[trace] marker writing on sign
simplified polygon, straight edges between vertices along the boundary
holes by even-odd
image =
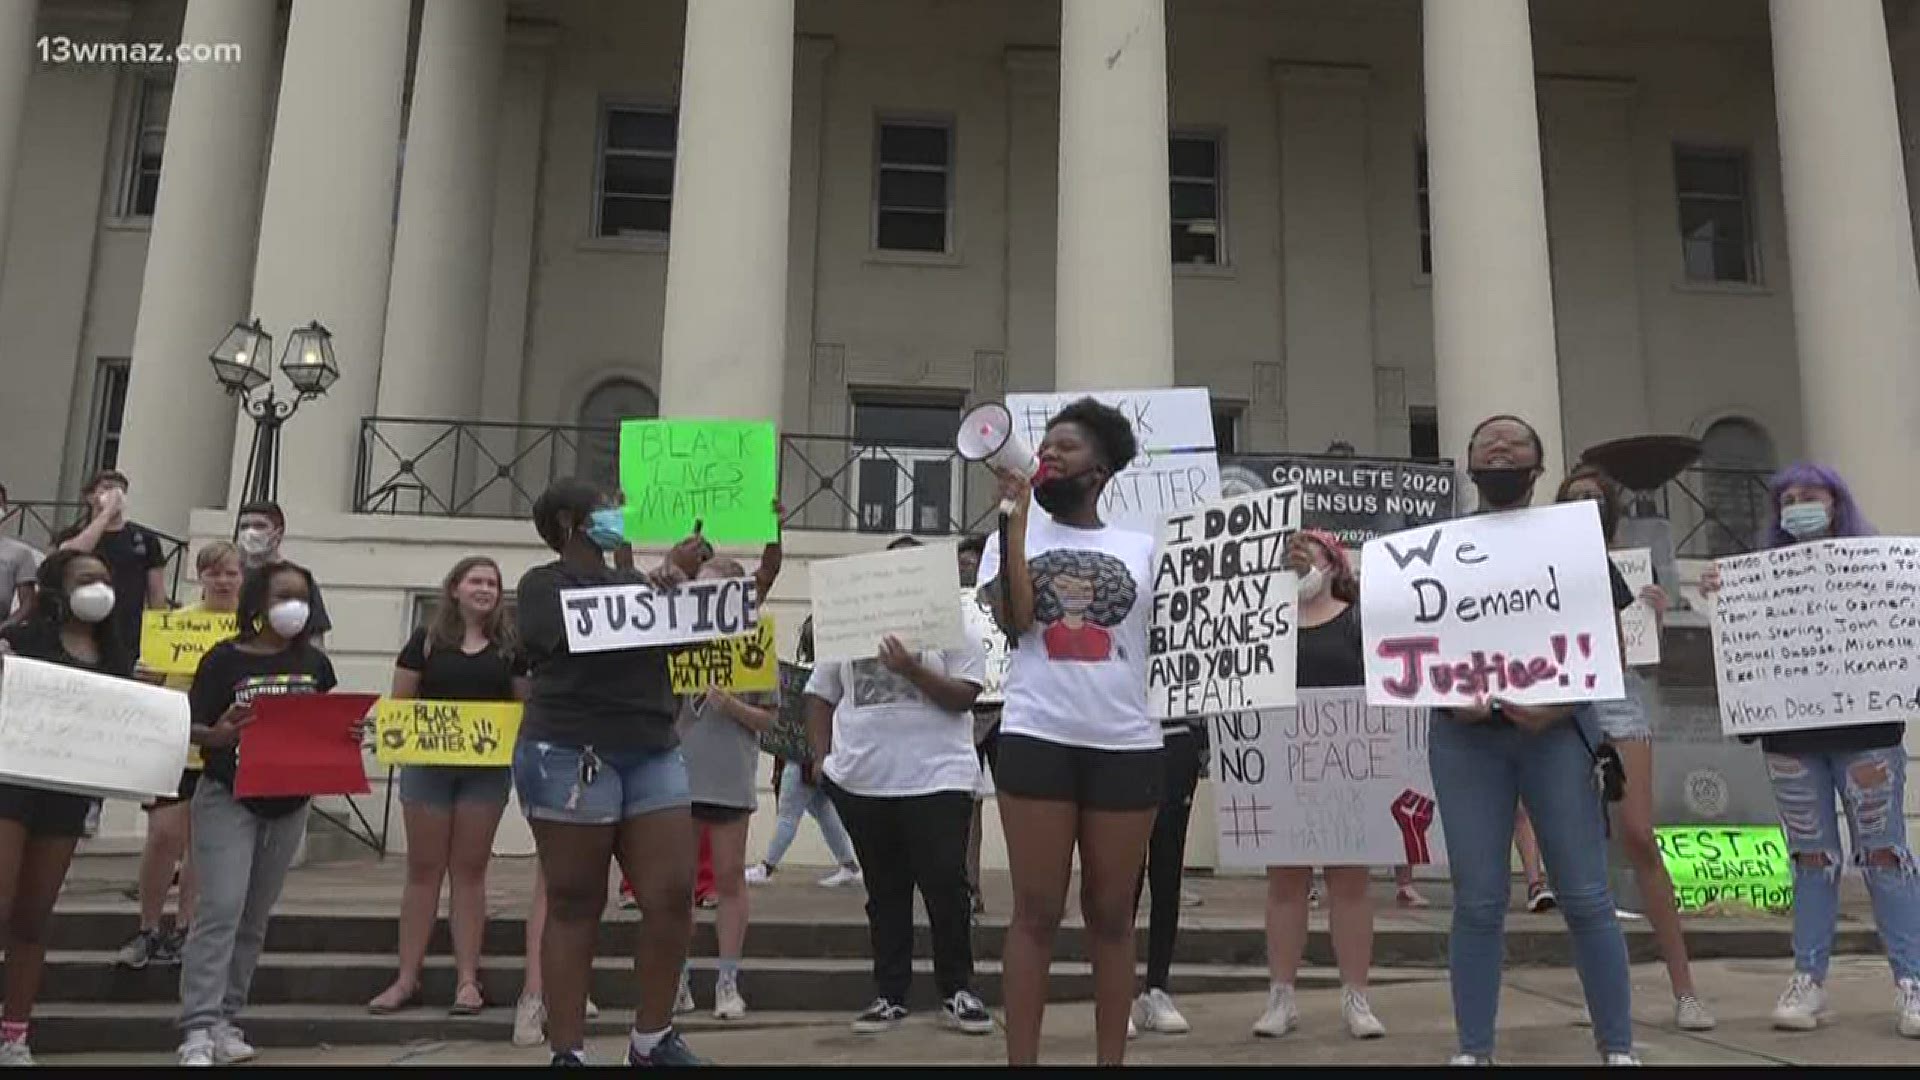
[[[668,630],[731,635],[742,633],[756,624],[757,601],[750,579],[710,579],[684,583],[670,593],[659,592],[648,586],[634,586],[631,591],[596,596],[564,597],[565,607],[574,614],[577,634],[588,635],[595,633],[597,619],[603,619],[610,630],[616,632],[632,627],[644,633],[663,623]]]
[[[1402,667],[1398,676],[1381,680],[1381,688],[1400,699],[1412,699],[1422,690],[1423,680],[1440,693],[1453,693],[1470,700],[1526,688],[1554,679],[1560,687],[1571,686],[1574,676],[1567,671],[1569,636],[1555,633],[1549,637],[1550,655],[1512,656],[1504,652],[1473,650],[1466,659],[1429,661],[1441,651],[1438,637],[1400,637],[1381,640],[1377,652],[1381,658],[1400,661]],[[1573,636],[1581,657],[1592,660],[1592,635],[1584,633]],[[1591,672],[1583,677],[1584,688],[1591,689],[1597,685],[1597,676]]]

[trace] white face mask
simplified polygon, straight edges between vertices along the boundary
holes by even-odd
[[[263,528],[248,528],[240,530],[236,539],[236,545],[243,554],[251,558],[258,558],[271,553],[274,547],[274,537],[271,529]]]
[[[1307,574],[1299,576],[1298,597],[1303,602],[1317,599],[1327,590],[1329,582],[1323,570],[1317,564]]]
[[[299,600],[286,600],[272,606],[268,614],[268,621],[275,632],[284,638],[294,638],[306,629],[310,616],[310,609],[307,602]]]
[[[110,615],[115,607],[116,595],[111,586],[103,582],[95,582],[77,588],[68,597],[69,607],[76,618],[88,623],[98,623]]]

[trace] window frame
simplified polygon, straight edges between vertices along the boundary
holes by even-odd
[[[957,223],[958,143],[956,118],[952,113],[887,110],[875,113],[871,130],[869,232],[869,256],[881,260],[947,262],[957,261],[959,249]],[[942,249],[932,250],[881,247],[880,227],[882,211],[931,215],[923,209],[907,207],[886,210],[881,201],[882,169],[929,173],[934,171],[930,166],[907,164],[888,165],[882,160],[883,132],[889,126],[942,129],[946,137],[946,164],[941,171],[945,178],[944,236]]]
[[[587,239],[590,245],[632,249],[664,251],[669,243],[672,209],[676,194],[678,155],[678,103],[652,98],[619,98],[603,97],[597,101],[595,117],[595,145]],[[674,149],[665,156],[671,166],[669,188],[666,198],[669,226],[667,230],[643,230],[628,234],[603,234],[603,215],[607,196],[605,188],[611,118],[616,112],[649,113],[671,117],[674,133]],[[660,152],[619,150],[623,156],[659,158]],[[656,197],[620,195],[615,197],[648,200]]]
[[[1215,174],[1212,180],[1215,205],[1214,261],[1207,263],[1183,262],[1173,260],[1171,236],[1169,232],[1169,259],[1172,266],[1185,272],[1204,275],[1229,271],[1233,269],[1228,241],[1229,225],[1228,193],[1226,187],[1228,168],[1228,140],[1226,127],[1218,125],[1180,125],[1169,128],[1168,204],[1170,225],[1175,223],[1173,212],[1173,185],[1178,182],[1197,183],[1201,178],[1175,174],[1172,165],[1172,141],[1182,139],[1210,141],[1213,145]]]
[[[167,141],[171,123],[171,97],[176,85],[174,77],[170,74],[143,74],[133,77],[126,125],[121,139],[122,153],[113,217],[117,222],[145,225],[150,224],[157,209],[159,180],[164,168]],[[168,110],[158,126],[161,148],[161,168],[155,172],[154,208],[143,212],[135,205],[143,170],[141,166],[141,143],[153,128],[145,122],[147,107],[155,90],[163,86],[169,95]]]
[[[1210,397],[1210,408],[1216,455],[1238,455],[1251,452],[1246,446],[1246,427],[1248,412],[1248,403],[1240,399]],[[1221,445],[1222,418],[1227,421],[1226,431],[1231,441],[1231,446]]]
[[[849,454],[855,463],[848,465],[850,514],[856,532],[878,535],[958,535],[966,526],[966,497],[964,468],[956,459],[952,446],[933,437],[926,445],[893,444],[859,438],[851,433],[857,431],[857,411],[863,406],[901,406],[953,409],[955,429],[966,410],[965,394],[881,388],[852,389],[848,398]],[[916,505],[909,490],[909,499],[894,504],[894,518],[885,528],[869,528],[861,518],[861,470],[856,462],[866,460],[890,460],[909,466],[922,461],[947,465],[950,475],[947,515],[956,526],[950,533],[933,533],[918,529],[912,518]]]
[[[90,390],[89,413],[85,449],[86,475],[91,476],[102,470],[116,467],[125,429],[125,405],[130,384],[130,357],[96,357]],[[117,382],[120,388],[120,412],[109,428],[109,421],[112,408],[110,389]],[[106,453],[109,441],[112,445],[113,457],[109,458]]]
[[[1723,143],[1674,140],[1670,145],[1669,165],[1671,169],[1680,285],[1691,288],[1744,290],[1764,288],[1766,284],[1762,266],[1758,216],[1756,210],[1755,156],[1750,146]],[[1695,277],[1691,271],[1688,259],[1689,240],[1684,227],[1686,205],[1691,201],[1737,205],[1741,212],[1747,275],[1743,278]],[[1717,193],[1683,190],[1681,183],[1681,162],[1683,157],[1737,163],[1741,192],[1733,197]]]
[[[653,404],[652,419],[660,416],[660,396],[657,388],[635,374],[615,372],[594,379],[576,401],[573,416],[573,424],[579,432],[579,440],[574,450],[573,476],[604,484],[603,478],[589,473],[589,440],[600,436],[588,432],[588,410],[596,396],[618,384],[623,384],[640,389],[651,397]],[[613,486],[618,487],[619,465],[618,438],[616,434],[610,460]],[[591,453],[596,463],[600,455],[596,447]]]

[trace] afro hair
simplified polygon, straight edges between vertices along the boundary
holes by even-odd
[[[1079,426],[1091,437],[1102,460],[1110,473],[1118,474],[1138,455],[1138,443],[1131,424],[1120,410],[1089,397],[1083,397],[1066,405],[1048,421],[1048,429],[1064,423],[1072,423]]]

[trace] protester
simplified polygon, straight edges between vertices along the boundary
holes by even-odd
[[[145,805],[147,829],[138,876],[139,930],[118,952],[115,963],[138,971],[151,963],[177,964],[194,916],[197,899],[195,873],[190,856],[191,802],[201,776],[202,762],[198,747],[191,748],[176,797],[156,799]],[[232,543],[222,540],[205,545],[196,554],[196,571],[201,590],[200,601],[181,610],[181,614],[235,612],[243,577],[239,553]],[[175,928],[170,934],[162,931],[161,924],[167,893],[177,874],[180,894]],[[142,668],[142,675],[176,690],[191,691],[192,675],[147,676]]]
[[[775,760],[774,769],[777,820],[765,858],[745,872],[749,884],[764,884],[775,873],[797,834],[802,815],[812,816],[836,865],[833,871],[817,882],[822,887],[835,888],[864,883],[852,842],[833,802],[820,785],[816,763]],[[796,654],[802,664],[811,664],[814,657],[811,616],[801,624]]]
[[[1165,754],[1165,785],[1153,825],[1146,864],[1136,879],[1133,906],[1136,913],[1144,886],[1151,884],[1148,961],[1145,988],[1134,1001],[1130,1018],[1137,1030],[1184,1035],[1191,1028],[1167,991],[1179,925],[1186,843],[1193,798],[1203,767],[1207,744],[1204,720],[1175,719],[1160,722]]]
[[[995,781],[1012,876],[1014,909],[1003,956],[1009,1064],[1028,1065],[1037,1060],[1051,958],[1077,846],[1081,875],[1080,901],[1093,968],[1098,1063],[1119,1065],[1124,1059],[1134,981],[1133,893],[1165,784],[1161,730],[1146,709],[1146,661],[1153,536],[1103,524],[1098,502],[1109,480],[1134,460],[1138,445],[1126,417],[1114,408],[1083,397],[1051,418],[1038,453],[1042,472],[1036,483],[1002,472],[1001,496],[1014,504],[1005,529],[1005,589],[998,545],[988,544],[981,568],[982,591],[1014,648],[1007,680]],[[1047,513],[1030,518],[1032,501]]]
[[[1309,531],[1296,535],[1288,549],[1288,563],[1299,577],[1296,682],[1301,688],[1352,687],[1365,685],[1358,583],[1343,546],[1329,533]],[[1289,1034],[1300,1021],[1295,985],[1308,934],[1308,892],[1313,866],[1274,866],[1267,870],[1266,933],[1271,985],[1265,1010],[1253,1027],[1254,1035],[1277,1038]],[[1381,1038],[1387,1031],[1373,1012],[1366,997],[1373,941],[1373,913],[1368,892],[1371,871],[1366,866],[1329,866],[1323,869],[1330,901],[1331,938],[1342,985],[1342,1013],[1350,1035],[1356,1039]]]
[[[250,571],[242,585],[236,615],[238,636],[213,647],[201,660],[190,691],[193,743],[204,749],[205,773],[192,798],[192,844],[200,891],[198,909],[182,952],[180,1065],[201,1066],[247,1061],[256,1055],[235,1022],[246,1002],[271,915],[306,830],[309,800],[303,797],[235,798],[240,730],[252,721],[254,705],[264,696],[329,692],[337,682],[331,662],[309,642],[311,577],[304,567],[277,561]]]
[[[443,882],[450,878],[448,923],[457,973],[451,1015],[472,1017],[486,1007],[479,969],[487,915],[485,882],[493,841],[509,796],[510,768],[407,764],[400,769],[399,790],[407,839],[407,880],[403,890],[399,927],[399,972],[393,984],[367,1004],[369,1011],[379,1016],[421,1004],[421,975],[433,927],[437,919]],[[466,557],[457,562],[442,583],[430,624],[413,632],[397,658],[390,696],[395,699],[497,702],[524,701],[528,685],[502,599],[503,579],[498,565],[488,557]]]
[[[977,915],[984,912],[985,906],[980,874],[980,853],[983,836],[983,807],[988,788],[986,777],[996,753],[1002,709],[1000,704],[976,701],[973,711],[972,734],[983,783],[976,789],[970,818],[967,857],[967,875],[971,913]],[[972,589],[977,585],[979,568],[987,540],[986,535],[974,534],[963,539],[957,548],[962,588]]]
[[[827,790],[851,834],[865,877],[876,998],[852,1023],[856,1033],[880,1033],[898,1026],[907,1016],[914,943],[914,892],[918,890],[930,923],[935,978],[944,1025],[969,1034],[991,1034],[994,1021],[974,991],[969,900],[966,873],[967,822],[979,773],[972,737],[971,708],[984,683],[985,657],[979,646],[915,652],[890,635],[880,640],[877,658],[817,663],[806,687],[809,741],[825,775]]]
[[[1599,736],[1590,705],[1524,705],[1495,698],[1473,706],[1437,711],[1430,728],[1429,759],[1455,891],[1449,962],[1459,1049],[1454,1064],[1491,1063],[1500,990],[1504,922],[1510,894],[1509,855],[1517,804],[1525,805],[1542,846],[1547,868],[1572,937],[1574,959],[1592,1019],[1598,1048],[1608,1064],[1634,1064],[1627,953],[1607,880],[1605,823],[1591,745]],[[1468,450],[1469,475],[1478,489],[1481,513],[1523,509],[1530,504],[1544,450],[1537,432],[1522,419],[1497,415],[1481,422],[1471,433]],[[1616,610],[1630,604],[1633,596],[1613,573]]]
[[[237,514],[235,542],[242,554],[244,566],[248,571],[282,559],[281,549],[286,529],[285,513],[277,503],[265,500],[255,500],[243,504]],[[311,601],[311,642],[317,647],[323,647],[325,635],[333,628],[319,585],[315,582]]]
[[[1890,722],[1804,729],[1759,735],[1774,795],[1793,860],[1794,973],[1771,1015],[1775,1029],[1803,1031],[1817,1028],[1829,1005],[1825,984],[1835,934],[1845,853],[1860,867],[1895,982],[1896,1029],[1903,1037],[1920,1038],[1920,877],[1903,822],[1907,760],[1904,744],[1905,723]],[[1773,517],[1760,541],[1763,548],[1776,549],[1828,538],[1876,535],[1842,477],[1829,467],[1803,463],[1780,470],[1768,485]],[[1717,566],[1702,573],[1701,590],[1711,603],[1721,586]],[[1838,799],[1849,829],[1844,844],[1834,805]]]
[[[547,1041],[542,960],[548,909],[545,876],[536,857],[530,910],[525,923],[522,989],[516,1004],[512,1040],[516,1047],[533,1047]],[[598,1019],[600,1009],[590,996],[586,1000],[584,1014],[586,1020]],[[690,1001],[685,1009],[676,1008],[676,1012],[693,1011]]]
[[[12,537],[0,536],[0,627],[24,620],[32,611],[39,555],[30,545]],[[0,484],[0,523],[4,523],[8,513],[8,495],[5,486]]]
[[[1617,806],[1616,822],[1644,902],[1645,911],[1665,963],[1675,1003],[1675,1024],[1683,1031],[1711,1031],[1718,1023],[1696,993],[1672,884],[1653,832],[1652,689],[1632,666],[1624,671],[1626,697],[1595,705],[1597,723],[1606,739],[1621,756],[1625,778],[1624,796]],[[1609,477],[1589,466],[1582,466],[1563,481],[1555,498],[1559,502],[1590,500],[1598,505],[1605,541],[1612,547],[1621,510],[1619,491]],[[1640,595],[1659,616],[1666,608],[1666,595],[1657,583],[1648,585]]]
[[[4,1008],[0,1008],[0,1066],[33,1065],[29,1044],[30,1023],[45,961],[51,915],[93,802],[82,796],[0,782],[0,881],[5,881],[5,902],[0,909],[6,928]],[[27,620],[0,630],[0,666],[11,655],[121,677],[132,674],[134,647],[121,637],[111,617],[116,605],[110,569],[104,559],[85,551],[58,551],[43,562],[37,573],[35,610]]]
[[[632,569],[619,508],[585,480],[561,479],[535,500],[532,517],[539,535],[560,558],[527,571],[516,590],[520,638],[531,666],[532,685],[514,758],[514,782],[545,872],[548,910],[541,958],[549,1040],[555,1065],[583,1065],[585,1005],[600,917],[605,906],[610,858],[634,881],[641,914],[634,961],[639,993],[627,1059],[634,1065],[688,1065],[701,1063],[671,1024],[675,994],[691,931],[695,847],[686,764],[676,748],[675,713],[665,647],[574,654],[569,648],[559,593],[568,588],[637,583],[670,590],[696,573],[705,544],[697,535],[681,542],[661,565],[645,575]],[[616,553],[622,566],[608,566],[607,553]]]
[[[123,473],[107,469],[94,475],[82,493],[89,507],[87,519],[61,533],[60,549],[93,552],[108,564],[117,602],[112,617],[116,634],[121,642],[139,642],[144,609],[164,609],[171,606],[164,571],[167,555],[159,538],[146,528],[128,520],[124,512],[129,480]]]

